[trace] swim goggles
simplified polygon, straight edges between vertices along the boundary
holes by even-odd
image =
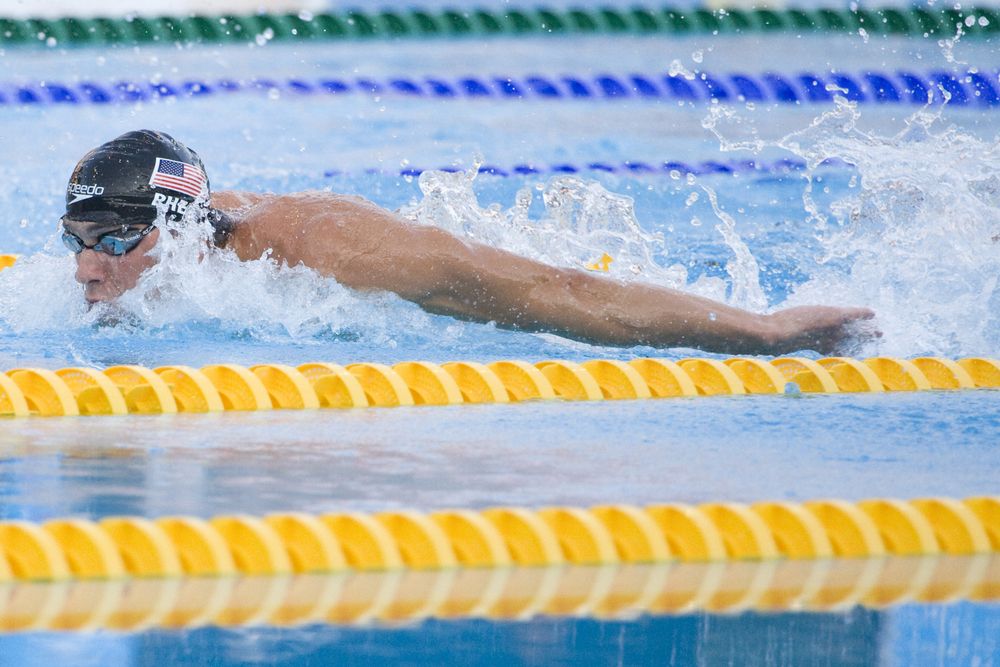
[[[97,242],[89,246],[85,244],[83,240],[63,227],[62,239],[65,246],[75,254],[80,254],[85,248],[115,256],[123,256],[137,247],[144,237],[148,235],[156,226],[148,225],[139,231],[120,233],[111,233],[100,236]]]

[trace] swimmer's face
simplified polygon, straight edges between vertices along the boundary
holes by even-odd
[[[77,267],[75,277],[77,281],[84,285],[85,297],[89,303],[112,301],[136,285],[141,274],[157,262],[149,253],[156,245],[159,235],[159,229],[155,229],[144,237],[136,247],[123,255],[116,256],[86,248],[76,255]]]

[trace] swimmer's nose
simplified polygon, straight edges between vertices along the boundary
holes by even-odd
[[[86,247],[83,251],[76,255],[77,267],[75,277],[77,281],[85,285],[94,282],[101,282],[105,280],[107,276],[105,264],[102,254]]]

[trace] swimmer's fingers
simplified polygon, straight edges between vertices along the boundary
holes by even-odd
[[[875,313],[872,309],[866,308],[851,307],[849,308],[837,309],[841,311],[841,324],[848,324],[853,322],[874,319]]]
[[[842,353],[844,350],[858,348],[881,334],[870,320],[874,318],[874,312],[866,308],[841,308],[821,306],[808,306],[787,309],[773,313],[770,317],[778,328],[779,334],[772,344],[772,353],[780,353],[810,349],[825,354]]]

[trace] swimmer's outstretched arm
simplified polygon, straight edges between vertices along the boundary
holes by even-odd
[[[761,316],[687,293],[648,284],[625,283],[580,270],[554,267],[482,244],[465,241],[439,229],[411,223],[362,199],[320,193],[271,196],[246,195],[237,200],[234,193],[217,193],[214,205],[224,209],[244,205],[229,246],[243,259],[259,258],[268,249],[273,259],[293,266],[302,263],[357,290],[387,290],[416,303],[431,312],[535,332],[549,332],[600,345],[673,347],[680,346],[737,354],[767,354],[811,348],[824,353],[834,350],[847,335],[845,324],[874,316],[870,310],[860,308],[800,307]]]

